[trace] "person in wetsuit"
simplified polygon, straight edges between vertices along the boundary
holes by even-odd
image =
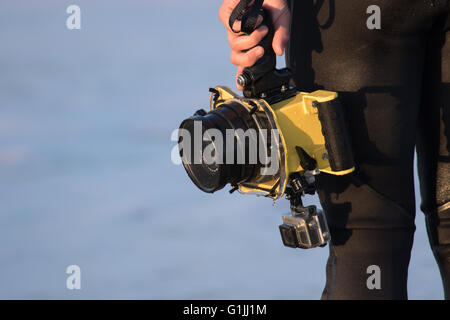
[[[339,92],[345,108],[357,169],[352,175],[337,176],[320,173],[317,183],[319,197],[327,218],[331,233],[330,253],[326,269],[327,279],[322,299],[407,299],[407,275],[415,228],[414,153],[416,149],[422,201],[421,208],[425,215],[430,244],[440,269],[446,299],[450,299],[450,0],[372,0],[368,1],[300,0],[265,0],[264,7],[270,12],[275,28],[273,50],[280,56],[285,49],[287,65],[294,73],[296,87],[302,92],[323,89]],[[231,62],[238,66],[238,75],[246,66],[252,66],[265,51],[257,45],[267,33],[267,27],[261,26],[250,35],[235,34],[229,28],[229,15],[240,0],[224,0],[218,15],[227,29],[231,50]],[[367,285],[367,268],[372,265],[379,266],[381,274],[381,288],[370,290]],[[379,8],[380,28],[370,27],[368,21],[374,12],[367,9],[375,4]]]

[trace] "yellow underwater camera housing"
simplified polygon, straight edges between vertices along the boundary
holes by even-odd
[[[323,90],[319,90],[311,93],[299,92],[284,93],[286,98],[271,105],[264,99],[256,99],[240,97],[228,87],[220,87],[213,88],[210,103],[210,112],[231,104],[241,104],[256,119],[265,117],[271,130],[278,130],[279,136],[275,150],[278,150],[279,171],[273,175],[263,175],[256,173],[245,181],[238,182],[235,186],[244,194],[252,193],[277,199],[285,194],[287,188],[291,183],[292,178],[305,175],[308,171],[312,174],[323,172],[336,175],[344,175],[354,171],[354,164],[343,116],[343,111],[337,93]]]
[[[269,17],[262,8],[263,0],[241,0],[229,18],[231,29],[236,20],[241,20],[241,31],[250,34],[256,27],[256,22],[261,14],[270,31],[260,44],[266,51],[254,66],[245,68],[237,80],[243,88],[243,96],[237,94],[227,87],[220,86],[210,89],[211,94],[209,112],[202,109],[181,123],[179,131],[179,150],[183,165],[194,184],[205,192],[213,193],[230,184],[232,192],[237,190],[244,194],[257,194],[276,200],[284,195],[290,200],[291,215],[283,217],[283,224],[279,227],[283,242],[286,246],[296,248],[312,248],[325,245],[331,239],[324,214],[314,206],[303,207],[302,195],[315,193],[315,176],[321,172],[336,175],[350,174],[355,168],[351,146],[344,115],[344,109],[336,92],[320,90],[309,93],[298,90],[295,86],[292,73],[288,68],[276,69],[276,57],[272,48],[273,28]]]

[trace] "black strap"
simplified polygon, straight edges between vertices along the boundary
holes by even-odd
[[[241,0],[236,6],[230,15],[229,24],[231,30],[236,33],[243,32],[249,34],[255,30],[259,15],[262,15],[262,8],[264,0],[254,0],[253,6],[249,7],[252,0]],[[233,26],[236,21],[241,21],[241,31],[234,31]]]

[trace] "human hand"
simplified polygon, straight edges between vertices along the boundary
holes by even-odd
[[[244,68],[254,65],[264,54],[264,49],[258,45],[268,33],[268,29],[265,25],[260,26],[249,35],[241,33],[236,33],[231,30],[229,24],[229,19],[232,12],[240,0],[224,0],[220,8],[218,15],[220,20],[225,26],[227,30],[228,39],[231,49],[230,61],[238,67],[236,75],[236,79],[242,73]],[[291,16],[286,0],[265,0],[263,7],[270,13],[274,27],[274,35],[272,44],[275,54],[282,56],[289,39],[289,28]],[[236,31],[240,30],[240,22],[237,20],[232,28]],[[238,90],[244,89],[236,83]],[[262,16],[258,21],[258,26],[262,21]]]

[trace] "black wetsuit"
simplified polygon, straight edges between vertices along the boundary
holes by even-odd
[[[450,29],[449,0],[292,0],[291,5],[292,15],[291,39],[287,52],[287,65],[295,71],[297,87],[303,91],[323,89],[339,92],[345,106],[357,167],[356,173],[343,177],[321,174],[318,180],[319,195],[331,229],[332,241],[327,268],[327,281],[322,299],[406,299],[408,266],[415,228],[415,198],[413,174],[414,151],[417,146],[422,209],[425,214],[431,246],[441,271],[446,298],[450,299]],[[371,265],[378,265],[381,271],[381,289],[369,290],[366,283],[369,276],[366,269]],[[369,5],[377,5],[381,10],[381,29],[369,29],[365,23],[372,14],[365,13]]]

